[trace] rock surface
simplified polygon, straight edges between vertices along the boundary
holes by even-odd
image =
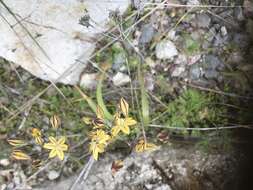
[[[128,75],[121,72],[118,72],[112,79],[114,85],[117,86],[122,86],[130,82],[131,80],[129,76]]]
[[[58,178],[60,175],[60,173],[54,170],[50,171],[49,170],[48,177],[49,180],[54,180]]]
[[[155,49],[156,55],[156,57],[159,59],[173,59],[177,54],[178,56],[178,52],[177,49],[175,45],[172,41],[168,40],[163,41],[159,42],[156,46],[156,51]]]
[[[108,28],[109,15],[111,11],[119,10],[122,14],[126,10],[129,4],[129,0],[113,1],[107,0],[103,1],[83,0],[85,1],[75,0],[56,0],[46,1],[40,0],[36,1],[32,0],[10,0],[4,1],[15,16],[14,17],[1,2],[0,9],[1,14],[0,21],[0,34],[1,38],[0,49],[0,56],[21,66],[36,76],[42,79],[54,81],[59,81],[68,84],[76,84],[83,69],[85,68],[87,59],[91,56],[95,48],[95,42],[101,32],[105,32]],[[85,26],[85,23],[80,23],[81,18],[89,16],[91,22],[89,27]]]
[[[235,190],[236,178],[236,170],[238,163],[237,157],[230,154],[205,154],[192,148],[176,148],[169,147],[167,148],[163,148],[153,152],[147,152],[138,154],[134,153],[128,156],[124,159],[124,156],[120,154],[106,154],[105,157],[100,159],[100,161],[95,163],[92,168],[89,176],[83,185],[78,185],[77,189],[102,190],[116,190],[120,189],[125,190],[148,189],[163,190],[192,189],[196,190],[205,189],[211,190],[224,189],[230,189],[231,186]],[[59,183],[47,184],[45,188],[38,188],[38,190],[68,189],[76,178],[76,176],[64,180]],[[123,159],[124,165],[113,177],[111,169],[113,160]]]

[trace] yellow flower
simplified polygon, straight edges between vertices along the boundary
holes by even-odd
[[[121,130],[124,134],[129,134],[130,132],[129,126],[135,125],[137,123],[134,119],[130,117],[122,118],[116,117],[115,121],[115,125],[116,126],[112,127],[111,134],[112,132],[112,136],[116,136]]]
[[[103,153],[105,150],[105,144],[98,144],[97,142],[93,141],[90,143],[89,150],[92,154],[94,159],[97,160],[98,160],[98,155],[99,153]]]
[[[55,129],[59,128],[61,124],[61,121],[59,117],[60,116],[54,115],[50,118],[50,122],[53,129]]]
[[[11,145],[17,147],[28,145],[27,144],[25,141],[17,139],[8,139],[7,142]]]
[[[41,136],[41,131],[40,130],[36,128],[32,128],[31,133],[32,137],[34,138],[36,143],[40,145],[44,144],[43,143],[43,139],[41,138],[42,134]]]
[[[18,160],[29,160],[32,158],[30,156],[23,152],[19,150],[14,150],[11,155],[12,158]]]
[[[135,151],[138,152],[142,152],[150,150],[153,150],[157,148],[157,146],[155,144],[151,143],[146,143],[145,140],[141,139],[135,147]]]
[[[99,130],[95,130],[97,131],[91,133],[90,136],[92,140],[93,141],[94,141],[100,144],[106,144],[109,139],[110,141],[110,136],[107,134],[106,133],[104,130],[100,129]]]
[[[90,144],[89,150],[92,154],[95,160],[99,159],[98,158],[98,155],[99,153],[103,153],[107,144],[110,139],[110,136],[106,134],[106,132],[100,129],[95,131],[90,134],[91,139],[91,143]]]
[[[52,136],[50,137],[49,138],[50,143],[45,143],[43,147],[46,149],[52,150],[51,151],[49,155],[49,158],[54,158],[52,157],[58,156],[60,160],[63,160],[64,158],[64,151],[67,151],[68,149],[68,145],[65,144],[66,137],[62,137],[57,140],[53,137]]]

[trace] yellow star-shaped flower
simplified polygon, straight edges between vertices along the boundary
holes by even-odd
[[[90,134],[91,140],[91,141],[90,145],[89,150],[92,154],[95,160],[99,159],[98,158],[98,154],[104,152],[104,150],[109,140],[111,139],[109,135],[106,134],[106,132],[100,129],[95,131]]]
[[[57,140],[53,137],[49,137],[49,139],[50,143],[45,143],[43,147],[46,149],[52,150],[51,151],[49,155],[49,158],[52,158],[58,156],[59,159],[62,160],[64,159],[64,151],[67,151],[68,149],[68,145],[65,144],[66,137],[65,139],[65,137],[61,137]]]
[[[121,130],[124,134],[129,134],[130,132],[129,126],[135,125],[137,123],[134,119],[130,117],[122,118],[116,117],[115,121],[115,125],[116,126],[112,127],[111,134],[112,132],[112,136],[116,136]]]

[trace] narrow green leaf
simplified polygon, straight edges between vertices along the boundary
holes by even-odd
[[[104,73],[99,80],[98,83],[96,92],[97,102],[100,108],[103,110],[105,118],[109,120],[112,120],[113,118],[113,116],[111,114],[108,110],[104,102],[103,97],[102,89],[104,77]]]
[[[148,97],[147,93],[145,89],[143,73],[141,73],[141,67],[139,63],[138,68],[138,79],[140,84],[141,92],[141,104],[142,114],[143,122],[144,126],[148,126],[149,122],[150,122],[149,109],[149,104]]]

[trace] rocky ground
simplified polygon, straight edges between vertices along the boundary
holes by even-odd
[[[102,160],[94,164],[88,177],[84,184],[78,184],[76,189],[84,189],[97,190],[101,189],[110,190],[115,190],[119,189],[128,190],[135,190],[139,189],[150,190],[170,190],[174,189],[187,190],[198,190],[207,189],[211,190],[228,189],[240,189],[240,179],[237,175],[239,167],[239,160],[242,160],[241,155],[236,155],[231,153],[227,154],[206,154],[197,150],[190,146],[180,147],[165,147],[151,153],[149,152],[142,154],[131,154],[126,157],[121,154],[106,154]],[[73,176],[58,183],[44,184],[44,187],[36,190],[42,190],[46,189],[50,190],[57,189],[65,189],[73,184],[77,176]],[[123,158],[124,166],[117,172],[113,175],[111,167],[112,167],[112,162]]]
[[[250,107],[252,96],[252,81],[253,67],[252,63],[253,53],[252,39],[253,33],[253,3],[248,0],[219,0],[169,0],[168,3],[186,5],[188,7],[175,7],[171,5],[162,5],[155,10],[156,4],[144,4],[151,2],[135,0],[132,3],[132,11],[138,11],[138,15],[109,35],[123,36],[107,50],[96,56],[93,61],[100,63],[100,67],[106,67],[109,80],[106,81],[105,100],[114,100],[117,96],[130,94],[130,88],[138,88],[137,63],[141,59],[146,91],[156,100],[151,100],[152,113],[158,113],[162,108],[161,102],[168,103],[175,99],[185,88],[190,87],[218,93],[223,101],[221,103],[239,106],[245,108]],[[177,138],[175,132],[170,132],[166,141],[158,150],[141,154],[131,153],[124,154],[120,151],[113,150],[102,157],[98,162],[94,163],[89,176],[83,185],[79,184],[77,189],[99,189],[112,190],[116,189],[173,190],[229,189],[233,190],[246,189],[251,176],[250,160],[251,134],[248,129],[231,131],[233,140],[228,150],[224,144],[217,146],[215,142],[221,142],[216,139],[210,142],[208,146],[213,143],[215,147],[204,151],[195,146],[200,139],[183,137]],[[77,122],[87,111],[87,106],[80,103],[73,108],[61,105],[62,100],[51,98],[57,95],[55,90],[49,89],[44,96],[36,100],[36,108],[27,107],[17,119],[11,119],[12,123],[5,124],[5,121],[13,115],[12,111],[17,109],[49,84],[37,79],[20,68],[1,61],[1,70],[0,86],[1,94],[0,101],[1,105],[0,139],[4,141],[9,137],[14,137],[25,132],[17,132],[12,135],[8,134],[16,127],[22,128],[23,120],[28,126],[41,125],[45,131],[49,126],[48,115],[54,112],[63,112],[64,119],[63,123],[69,131],[68,135],[84,132],[81,124]],[[83,151],[83,147],[88,147],[86,142],[74,152],[76,160],[66,161],[60,166],[54,161],[46,161],[42,171],[33,177],[34,172],[39,170],[28,167],[28,164],[15,163],[7,157],[9,151],[6,144],[0,144],[4,151],[0,156],[0,190],[37,188],[37,190],[56,189],[68,189],[76,178],[80,169],[87,160],[87,151]],[[82,87],[93,92],[97,85],[97,79],[100,74],[93,64],[89,63],[79,82]],[[247,125],[252,122],[250,110],[239,112],[229,109],[230,116],[225,124],[241,123]],[[69,99],[74,102],[80,97],[72,91],[71,87],[59,85]],[[151,14],[141,21],[127,34],[129,38],[124,38],[122,31],[145,16],[150,10],[154,10]],[[123,160],[123,167],[113,176],[111,167],[113,162],[119,159]],[[162,130],[148,131],[149,137],[155,139]],[[111,17],[117,25],[121,18],[115,12]],[[96,45],[98,51],[109,39],[105,39]],[[193,7],[200,4],[218,6],[216,7]],[[3,126],[8,125],[11,131],[7,131]],[[31,116],[35,109],[37,114]],[[160,115],[153,114],[154,119]],[[228,7],[230,6],[245,6],[243,7]],[[187,143],[182,146],[182,140]],[[35,151],[40,152],[38,146]],[[213,132],[207,136],[213,136]],[[81,139],[75,139],[78,143]],[[126,16],[132,13],[131,10]]]

